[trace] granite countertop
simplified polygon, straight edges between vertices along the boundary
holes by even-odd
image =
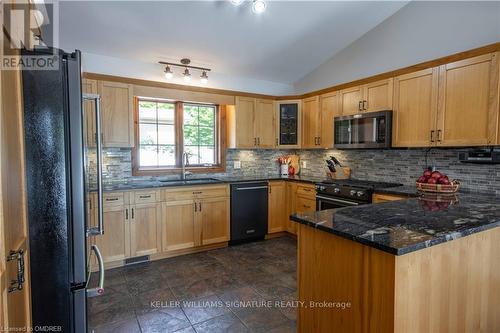
[[[303,182],[310,183],[315,183],[323,181],[325,178],[315,177],[293,176],[287,177],[283,177],[277,174],[273,175],[258,175],[250,177],[219,177],[198,179],[189,177],[187,182],[173,179],[168,181],[153,180],[139,181],[135,181],[120,183],[112,183],[104,184],[103,189],[105,191],[122,191],[139,189],[171,187],[186,186],[209,185],[210,184],[232,183],[247,182],[262,181],[279,180]],[[89,191],[95,191],[96,187],[92,187]],[[194,183],[189,181],[197,181]]]
[[[455,195],[456,202],[452,203],[440,202],[434,202],[423,197],[391,202],[365,205],[291,215],[291,220],[370,246],[395,255],[402,255],[472,234],[500,226],[500,197],[493,195],[472,194],[464,193]]]
[[[415,185],[402,185],[404,186],[399,186],[387,188],[375,189],[375,193],[396,195],[412,197],[416,197],[420,196]]]

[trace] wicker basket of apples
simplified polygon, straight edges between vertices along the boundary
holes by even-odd
[[[450,181],[447,175],[438,171],[426,170],[422,176],[417,180],[416,185],[418,190],[423,192],[440,193],[454,193],[458,191],[460,184],[458,180],[454,180]]]

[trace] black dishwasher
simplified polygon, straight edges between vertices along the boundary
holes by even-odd
[[[255,240],[264,239],[267,231],[268,221],[268,182],[248,182],[244,183],[231,184],[231,237],[230,244],[232,245]]]

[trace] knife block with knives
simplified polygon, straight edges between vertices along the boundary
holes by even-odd
[[[349,179],[351,174],[351,168],[342,166],[340,162],[334,156],[330,156],[330,159],[325,161],[327,165],[326,170],[327,177],[331,178],[332,179]]]

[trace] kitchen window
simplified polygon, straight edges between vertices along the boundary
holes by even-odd
[[[217,105],[192,103],[154,99],[136,98],[136,146],[133,153],[133,167],[135,175],[148,174],[158,174],[178,171],[181,165],[183,151],[187,153],[188,157],[187,169],[196,172],[219,172],[224,170],[222,147],[220,111]]]

